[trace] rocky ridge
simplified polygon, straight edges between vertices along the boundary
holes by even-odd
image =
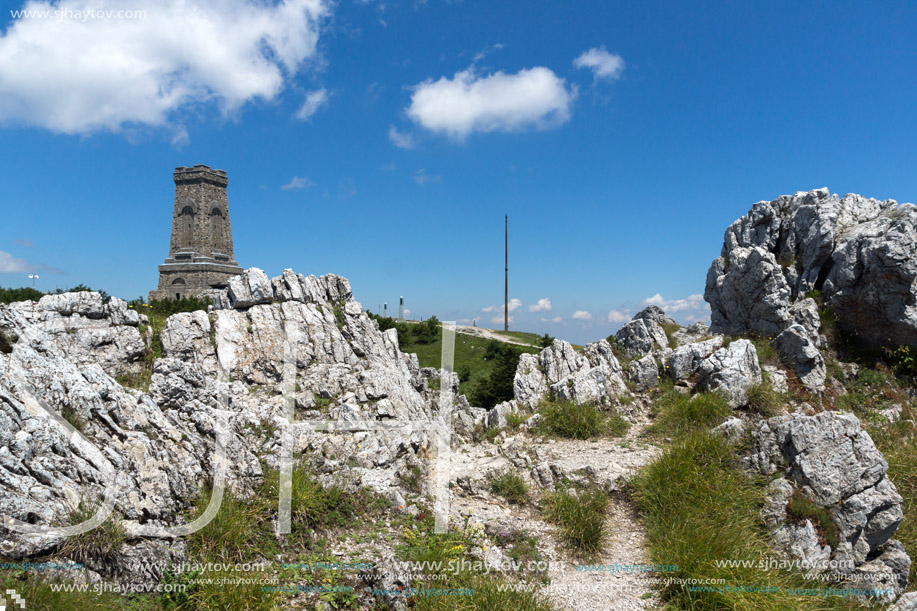
[[[807,295],[819,290],[824,303],[836,314],[839,327],[873,346],[906,345],[917,348],[917,258],[917,209],[914,205],[868,199],[852,193],[839,198],[824,188],[756,203],[748,214],[734,222],[726,231],[721,255],[710,264],[704,297],[711,305],[711,331],[735,335],[750,333],[771,339],[786,362],[792,365],[802,382],[813,392],[823,391],[826,374],[824,355],[818,349],[825,347],[816,302]]]

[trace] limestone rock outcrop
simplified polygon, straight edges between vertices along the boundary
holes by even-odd
[[[348,281],[338,276],[308,277],[288,271],[269,281],[261,270],[253,269],[233,278],[221,307],[170,316],[160,336],[163,353],[154,363],[148,390],[127,389],[114,376],[138,371],[121,369],[147,356],[138,326],[143,318],[118,299],[105,304],[98,293],[74,293],[44,297],[37,305],[27,302],[0,307],[0,329],[13,348],[0,353],[0,515],[40,526],[64,524],[81,498],[92,503],[109,493],[128,533],[127,556],[156,561],[148,554],[182,555],[180,543],[162,537],[162,529],[184,524],[189,506],[222,464],[228,484],[240,495],[248,494],[263,478],[262,463],[275,469],[282,454],[284,436],[291,433],[294,452],[307,455],[321,477],[330,480],[346,470],[350,483],[388,492],[400,485],[398,475],[431,449],[432,430],[425,426],[449,411],[457,435],[470,436],[486,415],[458,394],[458,378],[453,374],[434,391],[429,380],[439,372],[420,370],[416,356],[400,352],[396,330],[382,331],[353,298]],[[55,549],[63,539],[55,534],[26,534],[0,525],[0,547],[5,557],[27,558]],[[323,431],[290,423],[294,421],[333,422],[338,430]],[[588,376],[577,388],[588,393]],[[111,567],[88,567],[111,572]]]
[[[582,353],[578,353],[570,343],[555,339],[553,343],[537,355],[523,354],[520,358],[514,380],[514,395],[517,402],[531,409],[535,408],[546,397],[580,403],[593,403],[599,405],[609,405],[615,403],[619,397],[628,392],[623,369],[614,355],[610,344],[605,340],[586,345]]]
[[[824,360],[815,354],[822,345],[814,302],[803,302],[810,291],[819,290],[825,303],[835,313],[840,328],[875,346],[902,344],[917,347],[917,210],[913,204],[898,204],[894,200],[880,201],[851,194],[840,197],[830,194],[826,188],[756,203],[749,212],[726,230],[721,256],[714,260],[707,274],[705,298],[711,305],[711,332],[730,334],[754,333],[772,340],[790,331],[777,345],[782,357],[795,367],[806,386],[813,391],[824,390]]]
[[[699,386],[701,390],[713,391],[721,394],[733,409],[748,403],[748,392],[752,386],[761,382],[762,378],[755,347],[749,340],[735,340],[726,347],[717,350],[699,365]]]
[[[128,375],[138,372],[145,349],[145,344],[138,329],[142,315],[129,307],[125,301],[115,298],[104,304],[101,293],[89,291],[46,295],[37,302],[18,302],[10,305],[9,309],[16,312],[23,323],[40,327],[49,337],[57,348],[72,362],[84,365],[98,364],[111,376]]]
[[[615,343],[619,345],[626,355],[631,358],[640,357],[655,351],[666,351],[669,347],[669,342],[661,324],[672,321],[656,306],[651,306],[633,317],[633,319],[621,327],[615,334]]]
[[[759,422],[752,428],[753,448],[746,462],[765,475],[780,475],[771,485],[769,499],[764,510],[766,523],[776,528],[772,535],[772,544],[790,557],[821,562],[829,558],[835,561],[852,586],[860,588],[890,588],[900,595],[907,585],[910,560],[899,543],[892,539],[902,519],[902,499],[887,476],[888,464],[856,417],[850,413],[824,412],[811,416],[796,413]],[[785,507],[794,490],[829,513],[839,535],[836,547],[820,545],[810,520],[803,524],[791,524],[779,507]]]

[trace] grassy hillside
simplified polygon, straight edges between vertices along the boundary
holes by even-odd
[[[454,368],[459,375],[461,380],[460,391],[468,396],[480,382],[491,374],[495,367],[497,360],[491,351],[488,355],[488,345],[500,343],[493,340],[456,333]],[[434,341],[429,343],[416,343],[412,337],[402,338],[406,334],[399,333],[399,341],[402,351],[417,353],[421,367],[441,367],[442,337],[441,331]],[[520,352],[529,353],[539,353],[542,348],[534,346],[529,347],[521,346],[516,346]]]

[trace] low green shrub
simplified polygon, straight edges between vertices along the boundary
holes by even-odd
[[[827,589],[830,584],[823,582],[806,582],[801,574],[777,570],[761,571],[758,564],[772,557],[767,533],[760,521],[759,511],[765,496],[765,481],[752,478],[744,472],[733,447],[707,431],[694,431],[686,434],[667,449],[661,457],[646,467],[632,480],[630,489],[640,511],[652,563],[678,566],[678,570],[664,576],[676,578],[661,585],[661,594],[668,608],[696,611],[719,611],[727,609],[766,611],[796,611],[803,608],[811,611],[850,610],[860,608],[853,598],[792,595],[789,590],[796,588]],[[679,580],[703,580],[722,579],[725,584],[744,588],[714,588],[694,586]]]
[[[597,489],[581,490],[574,494],[567,490],[559,490],[547,495],[544,502],[544,512],[547,520],[559,526],[562,539],[579,555],[587,557],[595,556],[600,550],[607,535],[606,522],[609,497],[605,492]]]
[[[725,399],[717,393],[706,392],[690,396],[675,390],[668,381],[661,389],[654,402],[653,411],[655,422],[645,430],[648,434],[658,437],[668,437],[677,438],[697,430],[713,428],[727,418],[731,411]]]
[[[117,560],[120,551],[126,540],[126,533],[119,513],[114,509],[106,520],[91,530],[64,539],[60,549],[61,555],[78,563],[94,565],[101,563],[107,565]],[[82,499],[77,506],[70,511],[66,525],[71,526],[79,524],[91,519],[98,511],[101,503],[90,503]]]
[[[674,337],[674,333],[680,329],[681,329],[681,325],[674,323],[662,323],[660,324],[665,334],[670,348],[677,348],[677,341]]]
[[[583,440],[602,435],[621,436],[625,434],[629,427],[628,422],[614,410],[607,413],[600,411],[595,405],[584,403],[580,404],[570,401],[543,401],[538,411],[541,415],[537,428],[537,432],[547,435],[553,435],[565,438]]]
[[[522,504],[528,501],[530,497],[527,482],[519,475],[510,471],[505,471],[493,477],[490,483],[490,490],[495,494],[502,496],[511,504]]]
[[[749,388],[747,395],[747,406],[749,411],[768,418],[778,415],[782,406],[786,403],[785,395],[776,391],[773,387],[769,380],[765,379]]]
[[[807,520],[813,524],[822,540],[833,548],[837,547],[839,540],[839,531],[828,510],[819,506],[803,494],[801,490],[796,489],[787,504],[787,512],[788,520],[799,523],[803,523]]]

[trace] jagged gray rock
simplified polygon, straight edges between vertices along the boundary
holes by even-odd
[[[887,476],[887,463],[855,416],[849,413],[824,412],[811,416],[796,414],[776,417],[758,423],[753,430],[754,448],[747,462],[765,474],[781,473],[816,504],[828,510],[840,534],[840,542],[830,558],[855,567],[851,574],[863,579],[875,579],[877,573],[893,573],[894,579],[881,582],[899,594],[906,588],[910,561],[898,543],[891,539],[902,519],[902,500]]]
[[[733,334],[754,333],[775,338],[793,324],[801,324],[814,347],[822,346],[811,302],[794,307],[810,290],[821,290],[825,303],[836,313],[839,327],[876,346],[903,344],[917,347],[917,257],[917,208],[911,204],[898,205],[894,200],[878,201],[851,194],[841,197],[831,195],[824,188],[755,204],[748,214],[734,222],[726,232],[721,256],[714,260],[708,272],[705,297],[711,306],[711,331]],[[817,374],[807,387],[818,392]],[[794,343],[788,341],[787,348],[795,350]]]
[[[605,339],[585,346],[582,354],[578,353],[570,343],[555,339],[553,343],[536,355],[521,355],[514,379],[514,398],[522,405],[533,408],[547,397],[581,403],[592,403],[606,405],[616,402],[619,397],[627,392],[623,369],[614,355],[609,343]]]
[[[752,386],[761,382],[761,372],[755,347],[749,340],[736,340],[726,347],[718,349],[699,365],[699,387],[703,390],[719,392],[733,409],[748,403],[748,391]]]
[[[653,356],[647,355],[640,359],[633,361],[628,368],[627,372],[628,376],[635,384],[637,390],[647,390],[658,386],[660,374],[658,364]]]
[[[827,372],[825,360],[806,330],[801,324],[796,323],[790,326],[775,338],[774,345],[786,363],[794,368],[799,378],[807,388],[815,392],[821,392],[824,388]]]
[[[96,292],[77,292],[42,296],[37,305],[30,302],[20,302],[9,305],[10,309],[18,313],[24,323],[35,326],[50,337],[57,348],[71,361],[81,365],[97,364],[112,376],[130,375],[138,372],[145,349],[145,345],[138,328],[141,319],[138,313],[128,307],[125,301],[113,298],[105,305],[101,294]]]
[[[264,271],[254,267],[246,270],[242,274],[230,277],[228,284],[228,295],[229,303],[232,308],[245,308],[258,304],[270,302],[273,298],[273,289],[270,281]]]
[[[667,373],[676,381],[685,379],[697,372],[700,367],[701,363],[723,346],[723,336],[717,336],[708,340],[680,346],[674,350],[667,360]]]
[[[148,392],[126,389],[111,377],[121,373],[115,365],[144,357],[144,344],[137,327],[142,318],[118,299],[104,305],[98,293],[56,295],[37,304],[0,305],[0,328],[16,341],[11,354],[0,354],[0,514],[43,525],[63,523],[79,498],[98,499],[110,474],[120,473],[114,495],[129,538],[124,556],[154,561],[185,553],[174,541],[153,539],[149,527],[183,524],[187,510],[213,472],[216,437],[225,439],[228,483],[241,495],[248,494],[263,476],[259,454],[271,468],[277,468],[289,403],[295,405],[297,420],[317,420],[430,423],[450,409],[456,435],[470,437],[484,420],[484,410],[470,407],[459,391],[455,373],[443,378],[441,390],[433,390],[427,381],[440,372],[421,371],[416,356],[400,352],[396,330],[381,332],[353,298],[348,281],[337,276],[307,277],[288,271],[270,281],[259,269],[243,273],[210,314],[200,311],[170,316],[160,336],[164,356],[155,361]],[[355,482],[385,492],[402,485],[396,475],[430,449],[431,432],[417,428],[378,432],[334,433],[297,429],[293,436],[295,453],[307,452],[325,483],[346,470]],[[0,526],[0,547],[8,557],[22,558],[48,552],[61,542],[58,536],[19,534]],[[60,413],[83,426],[83,437],[69,430]],[[105,338],[109,346],[80,342],[83,335]],[[159,574],[140,576],[157,583]]]
[[[662,327],[652,317],[640,318],[635,317],[619,329],[615,335],[615,341],[624,351],[628,357],[636,357],[645,355],[655,350],[666,351],[668,347],[668,340]],[[649,312],[648,316],[653,315]]]
[[[645,308],[633,316],[633,319],[642,319],[648,321],[653,321],[660,325],[667,324],[672,325],[677,324],[673,319],[666,315],[664,311],[658,306],[654,305],[650,305]]]

